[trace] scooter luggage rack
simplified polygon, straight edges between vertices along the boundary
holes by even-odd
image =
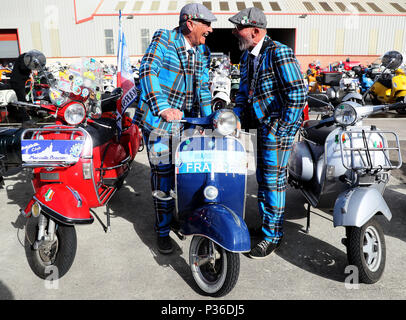
[[[91,137],[87,131],[81,128],[73,128],[57,127],[53,125],[37,128],[29,128],[23,131],[21,138],[21,141],[45,141],[41,138],[40,140],[41,132],[53,133],[52,132],[58,133],[61,132],[71,132],[70,138],[69,140],[75,140],[75,133],[84,138],[85,139],[77,141],[86,141],[88,137],[92,141]],[[31,168],[40,167],[67,167],[76,164],[80,158],[91,159],[93,151],[92,147],[90,147],[86,155],[79,156],[77,160],[73,161],[68,161],[53,159],[51,163],[51,161],[29,161],[23,162],[22,167],[27,167]],[[27,134],[31,132],[32,134],[31,138],[26,138]],[[57,139],[51,141],[59,141]],[[69,139],[62,139],[67,140]]]
[[[396,133],[391,131],[371,130],[357,130],[352,129],[341,132],[339,138],[342,164],[346,169],[356,171],[363,170],[367,170],[371,171],[376,170],[387,170],[399,169],[402,165],[402,159],[400,149],[400,145],[398,137]],[[361,134],[362,136],[363,147],[346,147],[344,144],[348,136],[350,144],[351,146],[353,143],[353,134]],[[369,147],[367,134],[378,134],[381,138],[382,146],[378,147]],[[376,164],[373,158],[372,160],[371,155],[372,151],[376,154],[382,153],[385,164]],[[390,134],[394,136],[395,146],[393,147],[388,147],[387,142],[384,138],[384,134]],[[389,151],[395,151],[397,154],[398,165],[393,165],[389,155]],[[358,157],[361,161],[362,166],[355,166],[354,161]],[[345,155],[347,155],[347,160],[345,159]]]

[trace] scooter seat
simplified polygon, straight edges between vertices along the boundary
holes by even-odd
[[[90,135],[92,137],[93,143],[93,147],[99,146],[104,144],[110,140],[116,133],[117,127],[116,123],[114,119],[106,118],[100,118],[102,119],[93,120],[96,122],[102,125],[88,123],[87,127],[83,127]],[[107,126],[111,128],[104,127]]]
[[[318,128],[312,127],[318,124],[322,120],[308,120],[303,123],[303,133],[305,138],[315,143],[320,145],[324,145],[325,142],[327,137],[336,127],[333,125],[328,127],[324,126],[320,128]]]
[[[384,86],[384,87],[388,88],[392,88],[392,81],[393,75],[388,73],[389,74],[385,73],[385,74],[381,76],[378,80],[378,82]]]
[[[328,107],[329,99],[326,93],[309,93],[308,96],[308,102],[309,110],[313,112],[322,112],[328,110]]]
[[[0,82],[0,90],[8,90],[12,89],[10,85],[8,83],[4,83]]]

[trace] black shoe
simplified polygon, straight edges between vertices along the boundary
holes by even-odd
[[[249,257],[255,259],[263,259],[265,258],[275,251],[280,245],[280,243],[273,243],[266,240],[263,240],[260,242],[253,248],[251,250],[248,254]]]
[[[158,251],[163,254],[169,254],[173,252],[173,250],[172,239],[168,236],[166,236],[162,237],[158,236],[157,241],[158,247]]]

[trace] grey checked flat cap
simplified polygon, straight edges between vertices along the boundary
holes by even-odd
[[[267,22],[265,14],[259,9],[255,7],[251,7],[242,10],[238,13],[230,18],[228,20],[234,24],[239,25],[245,26],[256,27],[265,29],[267,24]]]
[[[196,20],[202,20],[208,22],[218,21],[217,20],[217,19],[211,12],[208,8],[203,5],[199,3],[191,3],[186,5],[182,8],[180,13],[179,20],[180,23],[189,20],[187,19]]]

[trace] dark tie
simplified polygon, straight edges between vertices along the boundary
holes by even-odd
[[[255,128],[257,127],[256,122],[256,116],[254,115],[254,111],[252,107],[252,103],[251,96],[253,94],[254,90],[254,84],[253,80],[254,76],[254,65],[255,55],[249,53],[248,60],[248,80],[249,96],[250,100],[248,100],[249,104],[244,107],[246,107],[243,113],[243,120],[242,118],[244,130],[245,129],[250,129]]]
[[[248,59],[248,78],[249,82],[248,82],[251,86],[251,82],[254,76],[254,65],[255,55],[254,55],[250,53]]]
[[[188,55],[187,66],[185,71],[186,75],[186,95],[185,106],[184,106],[187,111],[189,111],[192,109],[194,96],[194,55],[194,50],[192,49],[187,50]]]

